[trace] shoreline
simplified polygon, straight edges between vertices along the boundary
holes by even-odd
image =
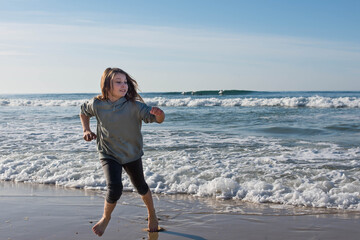
[[[349,239],[357,239],[359,235],[360,211],[345,211],[328,209],[302,208],[272,204],[253,204],[240,201],[232,201],[201,198],[184,195],[165,195],[153,194],[154,202],[160,225],[167,231],[156,233],[147,233],[142,230],[147,227],[146,214],[146,208],[137,193],[124,192],[115,210],[111,221],[104,235],[100,239],[162,239],[193,239],[197,240],[210,239]],[[0,202],[1,206],[0,221],[0,234],[6,239],[32,240],[37,239],[53,239],[99,239],[92,232],[91,228],[99,219],[102,213],[103,203],[103,196],[94,190],[72,189],[50,185],[0,181]]]

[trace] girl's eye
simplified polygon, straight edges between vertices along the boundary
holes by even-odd
[[[121,84],[122,82],[120,81],[116,81],[116,83]],[[124,84],[127,84],[127,82],[123,82]]]

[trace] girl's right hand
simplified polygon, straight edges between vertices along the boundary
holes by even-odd
[[[85,130],[87,131],[84,131],[83,137],[85,141],[91,141],[95,139],[96,139],[97,135],[96,137],[96,134],[89,130]]]

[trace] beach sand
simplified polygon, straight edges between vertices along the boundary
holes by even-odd
[[[185,240],[224,239],[359,239],[360,231],[360,212],[354,212],[313,208],[298,208],[272,204],[253,204],[232,200],[218,200],[211,198],[198,198],[185,195],[160,195],[154,194],[154,203],[158,213],[160,226],[166,229],[166,231],[155,233],[149,233],[142,230],[147,227],[146,214],[146,209],[140,198],[136,193],[124,192],[122,197],[112,216],[112,219],[104,235],[100,238],[94,235],[91,229],[102,214],[103,200],[102,191],[97,191],[74,189],[69,189],[52,185],[48,185],[8,182],[0,182],[0,240],[42,240],[71,239],[75,240],[108,239],[147,239],[172,240],[181,239]]]

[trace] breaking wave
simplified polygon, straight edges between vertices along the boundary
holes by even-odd
[[[312,96],[310,97],[292,97],[270,98],[242,97],[244,98],[221,98],[217,97],[203,98],[186,97],[174,98],[163,97],[143,98],[148,105],[156,106],[177,107],[210,107],[214,106],[233,107],[290,107],[295,108],[299,107],[314,108],[360,108],[360,98],[354,97],[342,97],[334,98],[318,96]],[[89,99],[75,100],[55,100],[33,99],[0,99],[0,106],[27,106],[31,107],[36,106],[79,106]]]

